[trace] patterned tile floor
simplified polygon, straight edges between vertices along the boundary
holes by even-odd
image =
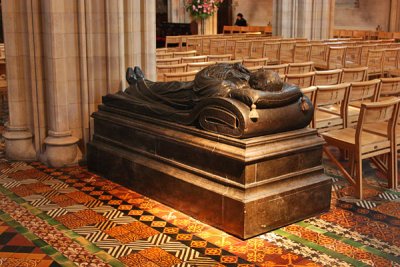
[[[371,168],[366,168],[368,200],[360,201],[350,198],[352,189],[329,162],[325,163],[326,171],[334,181],[331,210],[327,213],[294,224],[245,241],[239,239],[198,221],[182,213],[87,171],[85,167],[73,167],[58,169],[50,169],[40,163],[9,162],[0,158],[0,266],[171,266],[368,266],[400,266],[400,192],[385,189],[385,180]]]

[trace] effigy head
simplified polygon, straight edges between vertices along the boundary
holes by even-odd
[[[273,71],[261,69],[257,71],[250,74],[249,84],[251,88],[258,90],[275,92],[273,91],[281,91],[283,87],[283,83],[278,73]]]

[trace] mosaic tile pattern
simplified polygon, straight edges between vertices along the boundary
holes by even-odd
[[[0,249],[0,260],[12,266],[73,266],[81,264],[95,266],[369,266],[400,266],[400,247],[399,192],[386,190],[378,173],[376,179],[368,178],[367,191],[369,198],[363,202],[351,199],[351,189],[332,166],[327,165],[327,173],[331,175],[335,184],[332,196],[332,206],[329,212],[248,240],[244,241],[198,221],[182,213],[87,171],[84,167],[52,169],[37,163],[30,164],[0,160],[0,217],[3,222],[0,226],[0,234],[3,224],[28,240],[17,239],[10,243],[13,237],[9,234],[0,237],[1,242]],[[20,250],[17,257],[6,251],[11,249]],[[27,257],[35,250],[43,257]],[[375,174],[375,170],[371,169],[371,174]]]

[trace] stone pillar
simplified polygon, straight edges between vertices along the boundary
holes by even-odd
[[[31,25],[27,15],[27,4],[23,1],[2,1],[2,13],[4,29],[5,46],[7,62],[8,100],[10,119],[3,135],[6,147],[6,157],[10,159],[32,160],[36,159],[36,153],[33,140],[33,131],[31,122],[33,118],[30,103],[31,97],[30,90],[32,85],[30,80],[34,79],[31,66],[29,55],[31,51],[30,38]]]
[[[173,23],[189,23],[192,21],[188,12],[186,12],[185,5],[185,0],[168,0],[168,22]]]
[[[335,0],[274,0],[273,5],[273,34],[282,36],[286,38],[295,38],[322,39],[330,38],[334,25],[334,8]]]
[[[390,3],[389,25],[389,31],[394,32],[398,32],[400,28],[400,0],[391,0]]]
[[[45,50],[43,55],[46,99],[48,114],[48,134],[44,142],[46,148],[42,160],[53,166],[60,166],[74,164],[80,159],[81,155],[77,144],[80,138],[72,135],[71,124],[76,123],[78,112],[76,109],[76,103],[71,103],[68,94],[70,90],[76,90],[77,83],[71,83],[77,79],[71,75],[75,76],[77,65],[77,31],[73,22],[77,21],[77,13],[73,12],[76,7],[76,2],[65,0],[61,1],[43,0],[41,4],[42,18],[42,30]]]
[[[125,71],[128,66],[141,66],[148,79],[155,79],[155,0],[36,0],[26,1],[2,0],[3,11],[9,92],[10,122],[4,135],[6,142],[6,154],[10,159],[23,160],[32,160],[38,157],[42,161],[54,167],[74,164],[85,155],[85,147],[93,132],[92,120],[90,116],[101,102],[101,96],[126,88]]]

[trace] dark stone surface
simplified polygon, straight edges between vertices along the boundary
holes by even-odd
[[[101,106],[98,112],[94,113],[95,131],[93,141],[88,144],[88,165],[90,170],[97,172],[112,180],[125,185],[140,193],[173,207],[211,225],[242,238],[248,238],[328,210],[330,205],[331,189],[331,179],[324,175],[321,163],[323,141],[314,130],[308,128],[276,134],[243,139],[237,139],[203,131],[191,126],[185,126],[138,115],[127,114],[122,110]]]

